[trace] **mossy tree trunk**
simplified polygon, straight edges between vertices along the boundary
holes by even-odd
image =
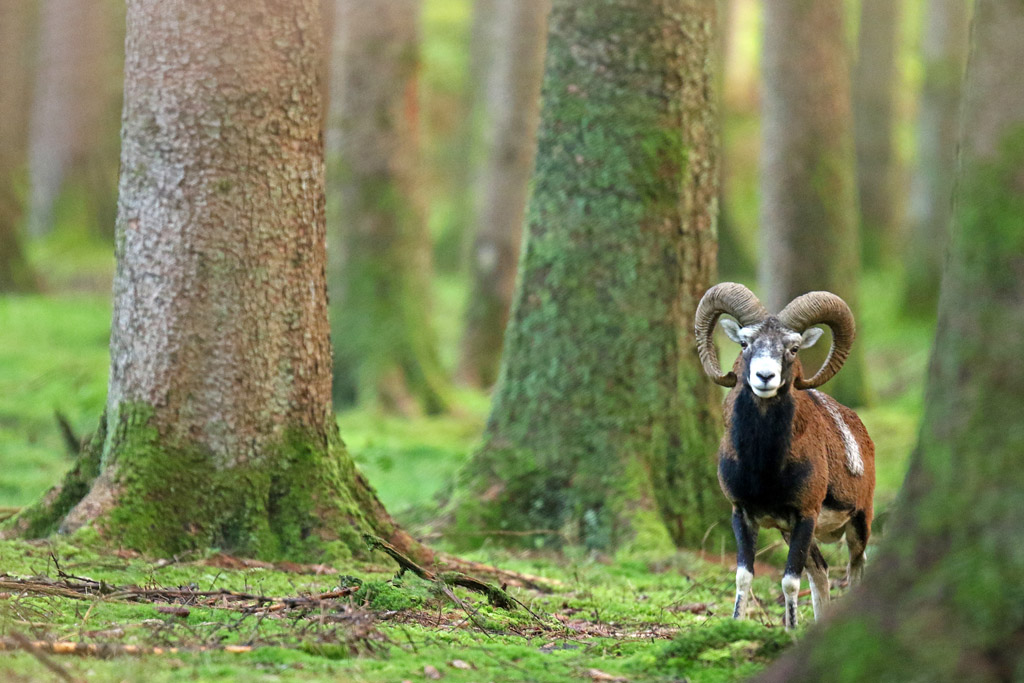
[[[27,109],[25,102],[28,96],[29,51],[32,2],[28,0],[0,0],[0,293],[32,291],[36,286],[36,280],[23,252],[19,233],[22,213],[22,203],[18,188],[23,185],[26,160]]]
[[[797,296],[813,290],[828,290],[842,297],[857,315],[857,292],[860,263],[849,72],[841,0],[766,0],[763,6],[761,198],[760,203],[761,243],[759,273],[763,303],[774,312]],[[841,373],[826,388],[839,400],[848,405],[861,405],[867,400],[862,345],[856,344]],[[820,366],[829,344],[820,344],[804,359],[809,371]]]
[[[860,212],[863,256],[867,264],[898,260],[900,195],[901,183],[899,162],[895,143],[896,127],[896,89],[899,76],[898,61],[898,43],[902,13],[902,0],[861,0],[861,5],[856,62],[853,74],[854,133],[857,169],[856,173]]]
[[[36,73],[29,138],[31,189],[28,226],[33,235],[46,235],[53,229],[58,203],[65,197],[69,202],[69,219],[86,226],[91,233],[112,237],[117,209],[118,157],[118,133],[121,92],[119,87],[122,32],[117,28],[123,13],[118,4],[110,0],[44,0],[40,4],[39,58]]]
[[[1024,63],[1024,4],[1019,0],[980,0],[976,4],[972,51],[966,80],[959,177],[949,258],[943,278],[938,329],[930,367],[923,426],[894,520],[888,525],[885,544],[861,585],[822,629],[813,633],[762,678],[769,681],[1010,681],[1024,678],[1024,555],[1020,520],[1024,510],[1024,415],[1020,408],[1024,346],[1024,231],[1021,180],[1024,176],[1024,89],[1019,87],[1020,64]]]
[[[904,309],[911,313],[933,315],[937,303],[942,264],[948,241],[955,170],[956,142],[959,118],[962,81],[968,46],[970,3],[959,0],[929,0],[926,5],[921,51],[923,78],[916,129],[917,160],[911,180],[908,204],[909,237],[906,252],[907,283],[904,298]]]
[[[496,33],[493,47],[494,53],[486,80],[485,115],[485,160],[480,179],[480,201],[470,262],[471,283],[462,342],[459,376],[466,383],[480,387],[490,387],[496,381],[502,350],[502,341],[512,301],[530,178],[533,170],[546,37],[546,19],[550,4],[549,0],[519,0],[500,3],[494,8]]]
[[[163,554],[213,546],[265,557],[344,555],[363,547],[359,532],[373,532],[409,546],[355,468],[339,437],[331,409],[331,371],[325,275],[324,173],[321,125],[322,30],[318,0],[232,2],[228,0],[133,0],[129,1],[125,99],[109,392],[104,419],[92,446],[63,484],[7,527],[36,535],[94,523],[104,536],[124,545]]]
[[[448,379],[441,366],[430,314],[430,243],[419,189],[418,114],[417,86],[420,0],[339,0],[336,9],[337,75],[339,110],[330,116],[338,127],[339,152],[331,162],[331,184],[339,196],[339,209],[330,221],[338,249],[331,257],[331,292],[335,363],[335,400],[340,404],[357,402],[400,413],[443,412],[449,407]]]
[[[718,181],[715,77],[711,70],[715,25],[715,0],[555,0],[550,16],[534,189],[529,206],[526,237],[498,385],[483,442],[460,475],[451,508],[450,538],[459,543],[480,542],[482,532],[506,532],[504,538],[527,544],[572,542],[603,549],[670,546],[670,542],[695,544],[725,513],[715,476],[714,455],[719,422],[717,393],[700,370],[691,330],[697,300],[713,279]]]

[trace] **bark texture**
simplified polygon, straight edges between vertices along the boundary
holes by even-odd
[[[968,47],[970,4],[961,0],[929,0],[925,9],[921,56],[924,73],[916,128],[917,162],[911,180],[908,205],[909,243],[907,250],[907,280],[904,306],[908,312],[933,315],[937,303],[943,258],[947,247],[951,215],[962,82]]]
[[[332,318],[335,358],[335,399],[340,403],[360,402],[398,413],[442,412],[448,408],[448,381],[439,360],[436,338],[430,320],[430,243],[419,189],[418,114],[417,86],[420,0],[339,0],[335,15],[341,110],[331,118],[338,123],[339,152],[332,164],[331,184],[339,195],[340,208],[331,221],[339,248],[331,262]]]
[[[897,258],[901,182],[899,161],[895,144],[896,104],[896,87],[899,75],[897,59],[903,0],[862,0],[861,5],[856,62],[853,77],[853,97],[858,191],[862,232],[863,252],[866,262],[876,264],[883,260]]]
[[[763,5],[761,202],[760,217],[762,238],[759,272],[763,303],[775,313],[796,296],[815,290],[828,290],[842,297],[858,314],[857,296],[860,250],[856,205],[849,73],[844,38],[842,0],[813,0],[806,2],[767,0]],[[847,406],[864,404],[866,397],[862,347],[856,344],[842,372],[825,388]],[[808,373],[818,370],[829,344],[821,342],[803,359]]]
[[[578,543],[594,548],[651,547],[677,543],[698,544],[708,528],[725,517],[713,460],[720,422],[717,393],[700,369],[691,330],[696,302],[713,278],[718,180],[715,81],[713,68],[715,0],[555,0],[550,14],[535,181],[512,315],[507,331],[499,382],[483,442],[460,475],[453,501],[451,539],[464,545],[481,541],[489,531],[528,545]]]
[[[110,376],[106,413],[96,440],[62,487],[13,522],[12,528],[37,534],[96,522],[102,533],[126,545],[166,554],[213,545],[265,557],[294,557],[350,553],[362,547],[360,531],[391,537],[408,546],[346,454],[331,413],[331,372],[325,275],[324,179],[320,74],[323,42],[318,1],[193,2],[188,0],[132,0],[128,5],[127,59]]]
[[[28,120],[26,103],[29,93],[29,84],[26,75],[30,70],[29,46],[31,42],[31,16],[33,4],[28,0],[0,0],[0,293],[32,291],[36,286],[36,280],[26,260],[21,244],[20,232],[22,212],[21,189],[24,185],[26,158],[25,140]]]
[[[39,59],[34,92],[29,140],[31,183],[28,226],[32,235],[48,234],[53,228],[58,200],[65,191],[74,193],[75,212],[71,220],[85,223],[92,232],[113,236],[117,204],[118,125],[121,102],[120,79],[121,31],[117,28],[124,11],[112,0],[44,0],[40,5]]]
[[[796,650],[762,677],[770,681],[1007,681],[1024,679],[1024,555],[1020,522],[1024,509],[1024,415],[1020,409],[1020,388],[1024,382],[1024,278],[1024,234],[1021,180],[1024,176],[1024,91],[1019,86],[1019,65],[1024,62],[1024,4],[1018,0],[981,0],[976,4],[972,51],[966,80],[959,177],[949,260],[943,277],[939,321],[929,374],[925,414],[920,438],[886,542],[862,584],[822,630],[812,633]]]
[[[551,0],[521,0],[501,3],[495,9],[494,55],[486,81],[485,138],[485,162],[481,174],[475,237],[471,257],[472,278],[465,324],[459,375],[464,382],[479,387],[490,387],[497,379],[504,333],[512,301],[530,178],[533,171],[546,38],[546,22]]]

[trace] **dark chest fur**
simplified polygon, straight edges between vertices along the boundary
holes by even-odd
[[[789,519],[798,507],[797,502],[810,471],[809,463],[785,462],[789,450],[795,406],[789,395],[782,395],[767,403],[764,413],[759,410],[752,392],[746,388],[738,394],[733,407],[732,421],[729,435],[736,458],[722,457],[719,462],[720,477],[727,494],[734,504],[755,516],[765,516],[781,519]]]

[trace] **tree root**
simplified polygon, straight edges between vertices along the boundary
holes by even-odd
[[[465,588],[485,595],[492,606],[508,610],[514,610],[519,602],[510,596],[503,590],[458,571],[449,571],[436,573],[419,565],[386,541],[368,534],[364,534],[364,538],[371,549],[377,549],[387,554],[404,570],[410,571],[423,580],[437,584],[440,588],[445,589],[456,586]]]

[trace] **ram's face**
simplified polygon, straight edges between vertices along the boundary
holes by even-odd
[[[800,349],[812,346],[820,337],[823,332],[820,328],[810,328],[801,334],[784,326],[775,317],[769,317],[759,323],[744,327],[729,319],[722,319],[722,326],[729,338],[741,346],[741,379],[747,383],[755,395],[764,399],[774,397],[784,387],[792,383],[793,367]]]

